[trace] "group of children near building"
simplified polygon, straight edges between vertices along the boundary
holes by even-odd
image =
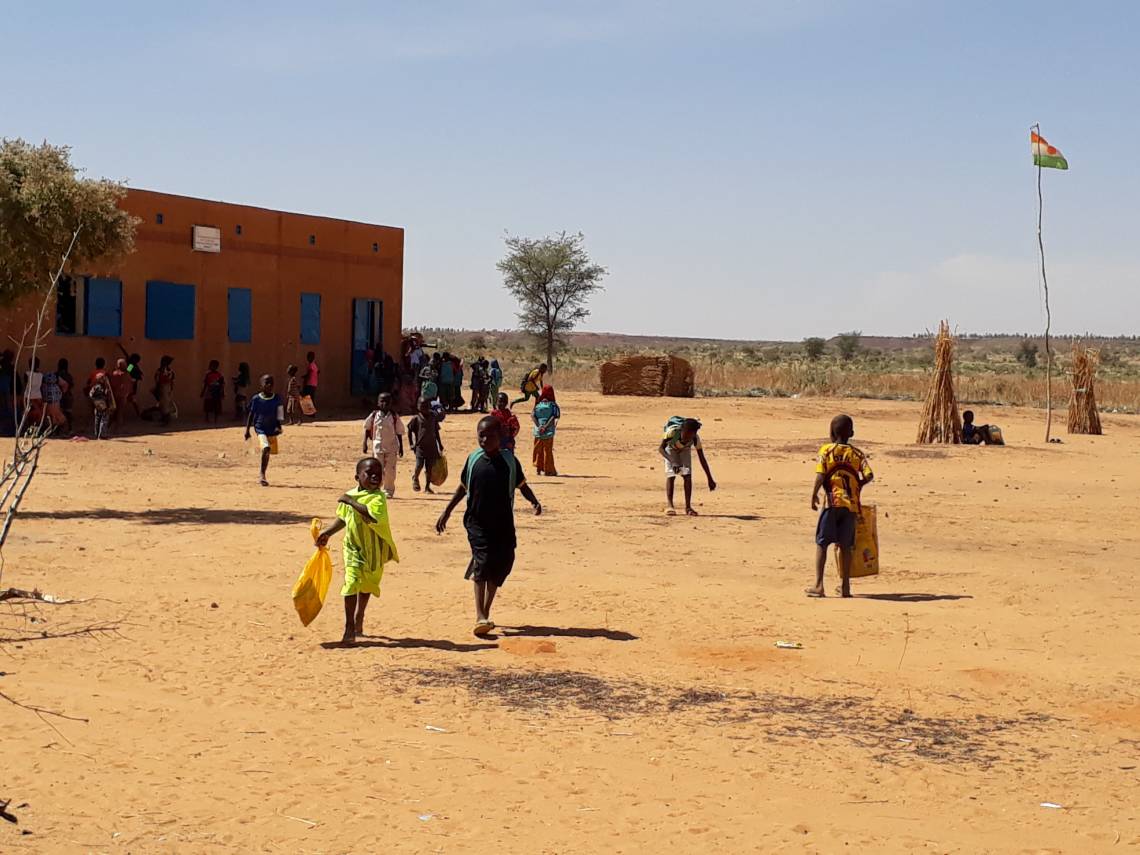
[[[59,358],[55,371],[43,369],[40,357],[29,358],[26,372],[15,372],[15,354],[9,350],[0,353],[0,435],[12,435],[18,430],[50,431],[55,436],[73,436],[76,428],[75,404],[80,395],[87,400],[93,439],[107,439],[112,431],[122,430],[130,417],[166,425],[179,416],[175,393],[177,379],[172,355],[162,356],[144,397],[142,358],[139,353],[129,353],[119,345],[122,355],[111,368],[104,357],[97,357],[83,387],[79,387],[70,372],[69,359]],[[319,376],[315,353],[309,352],[303,372],[291,364],[287,370],[289,381],[284,402],[288,424],[301,424],[304,404],[314,413]],[[200,390],[205,423],[219,423],[226,399],[226,381],[217,360],[209,361]],[[241,362],[231,381],[234,421],[244,419],[248,414],[251,373],[248,363]],[[145,407],[139,402],[154,399]]]
[[[69,359],[58,358],[54,370],[46,367],[39,355],[29,358],[25,372],[16,371],[16,356],[10,349],[0,353],[0,435],[10,436],[31,431],[65,437],[74,435],[79,414],[89,415],[94,439],[105,439],[113,428],[121,426],[130,412],[143,417],[151,416],[151,410],[158,413],[163,399],[161,389],[173,385],[173,373],[170,357],[163,357],[154,377],[155,406],[144,412],[138,405],[139,389],[144,377],[138,354],[128,354],[125,349],[112,370],[102,356],[98,358],[81,386],[71,373]],[[77,400],[87,401],[77,414]]]

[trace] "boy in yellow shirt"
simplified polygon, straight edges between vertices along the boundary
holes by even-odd
[[[317,546],[326,546],[330,536],[346,528],[343,546],[345,580],[341,593],[344,598],[345,626],[342,644],[352,644],[364,631],[364,616],[371,595],[380,595],[379,587],[385,563],[400,561],[389,525],[385,494],[382,489],[384,470],[382,462],[374,457],[360,459],[356,468],[357,487],[342,495],[338,501],[337,520],[318,536]]]
[[[832,421],[830,427],[831,442],[820,449],[811,501],[812,511],[819,509],[819,493],[822,488],[825,492],[825,506],[819,518],[816,534],[816,585],[805,590],[809,597],[825,597],[824,582],[828,546],[835,544],[839,546],[839,556],[842,597],[851,598],[850,578],[855,540],[856,521],[861,508],[860,500],[862,488],[871,483],[874,477],[864,452],[849,444],[854,432],[853,420],[847,415],[838,415]]]
[[[537,400],[539,397],[541,388],[544,384],[544,378],[549,369],[546,363],[542,363],[529,372],[521,385],[521,389],[522,397],[510,403],[512,407],[525,402],[533,397]]]

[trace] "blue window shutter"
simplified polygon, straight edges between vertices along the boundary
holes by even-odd
[[[119,279],[91,277],[86,280],[85,301],[86,334],[90,336],[119,338],[122,333],[122,285]]]
[[[195,286],[191,284],[182,284],[159,281],[148,281],[146,285],[146,316],[145,333],[147,338],[154,340],[190,340],[194,339],[195,323]]]
[[[300,340],[302,344],[319,344],[321,332],[321,295],[314,293],[301,293],[301,307]]]
[[[228,340],[233,343],[250,343],[252,339],[252,297],[251,290],[247,288],[228,288]]]

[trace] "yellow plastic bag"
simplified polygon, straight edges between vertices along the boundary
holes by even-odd
[[[432,486],[440,486],[446,482],[448,475],[448,468],[446,455],[442,455],[434,461],[428,474],[429,480]]]
[[[856,524],[855,544],[851,572],[851,578],[879,575],[879,546],[877,532],[877,514],[875,505],[863,505],[860,513],[857,517]],[[836,550],[836,571],[839,575],[838,546]]]
[[[307,416],[312,416],[316,414],[317,410],[311,396],[307,395],[301,396],[300,403],[302,413]]]
[[[316,552],[308,560],[292,590],[293,603],[303,625],[308,626],[318,615],[323,605],[332,576],[332,562],[327,547],[318,547]],[[314,518],[311,523],[311,533],[315,543],[321,532],[321,524],[319,519]]]

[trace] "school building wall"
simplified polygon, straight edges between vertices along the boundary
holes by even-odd
[[[40,353],[44,366],[53,368],[58,357],[68,357],[74,377],[84,378],[98,355],[113,366],[119,341],[128,352],[139,352],[148,387],[162,355],[172,355],[177,378],[175,397],[183,414],[197,416],[202,377],[211,358],[219,360],[227,380],[227,399],[233,395],[228,382],[242,360],[250,365],[253,381],[263,373],[273,374],[283,392],[286,365],[294,362],[303,372],[306,352],[315,350],[321,370],[318,407],[354,407],[365,394],[361,373],[367,370],[362,351],[380,337],[383,349],[398,359],[401,336],[404,234],[402,229],[264,209],[141,190],[129,190],[121,206],[139,218],[135,251],[109,269],[76,270],[76,281],[81,282],[79,331],[72,336],[55,332],[55,305],[48,310],[52,331]],[[30,302],[0,319],[0,333],[16,336],[33,311]],[[195,250],[192,240],[195,225],[219,230],[219,252]]]

